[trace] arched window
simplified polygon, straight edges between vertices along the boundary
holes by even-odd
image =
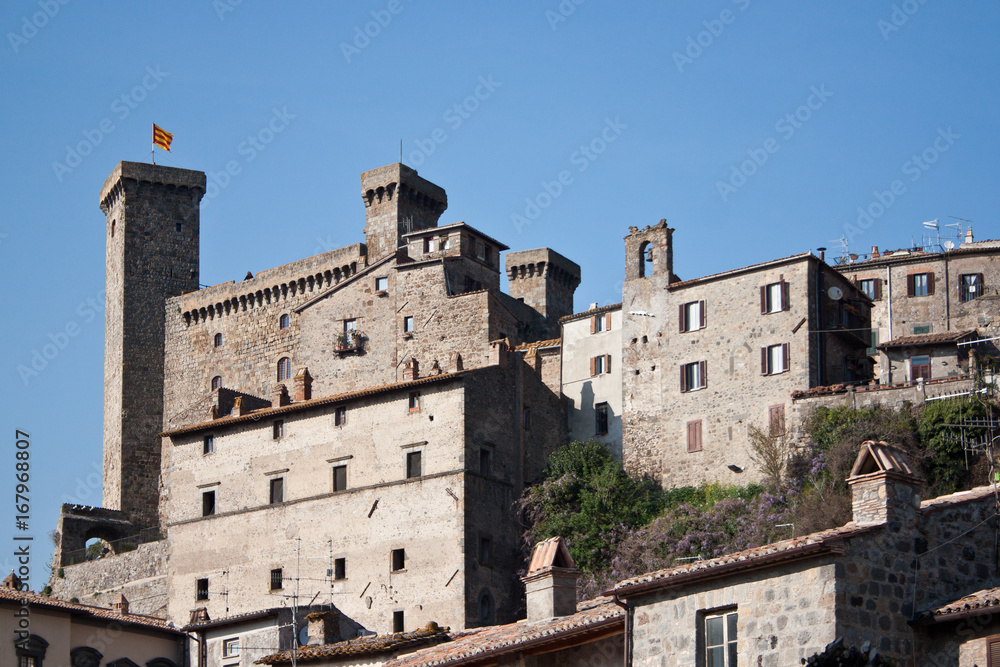
[[[48,642],[38,635],[31,634],[26,641],[21,641],[15,644],[15,649],[18,660],[18,667],[42,667],[48,645]]]
[[[100,662],[103,656],[100,652],[95,649],[87,646],[73,648],[70,653],[71,663],[72,667],[100,667]]]
[[[494,622],[494,605],[492,597],[488,590],[483,590],[479,599],[479,621],[481,625],[492,625]]]
[[[291,376],[291,364],[289,358],[286,357],[279,360],[277,370],[277,377],[278,381],[283,381],[289,379]]]
[[[214,337],[214,347],[221,347],[223,343],[223,335],[220,333],[216,333]]]
[[[211,385],[212,390],[220,389],[222,385],[222,380],[221,376],[216,376],[212,378]]]
[[[114,237],[115,235],[116,224],[116,220],[113,220],[111,224],[111,236]]]
[[[279,323],[279,328],[284,329],[290,327],[290,315],[284,314],[280,316]]]
[[[652,248],[649,241],[644,241],[639,248],[639,265],[639,277],[646,277],[652,275]]]

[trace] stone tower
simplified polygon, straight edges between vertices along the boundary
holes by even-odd
[[[397,163],[362,173],[361,177],[362,195],[366,211],[366,243],[369,263],[396,251],[401,244],[400,237],[404,234],[438,226],[438,220],[447,207],[447,197],[444,189],[418,176],[417,171],[402,164]]]
[[[104,401],[104,454],[103,507],[123,511],[137,528],[155,526],[158,521],[158,503],[164,378],[165,298],[199,288],[199,204],[207,186],[204,172],[122,161],[105,181],[100,196],[100,206],[106,217],[106,311]]]
[[[505,256],[505,266],[509,281],[509,294],[536,310],[547,322],[547,337],[559,337],[559,318],[573,314],[573,297],[581,279],[581,271],[579,265],[549,248],[540,248],[531,250],[508,252]]]

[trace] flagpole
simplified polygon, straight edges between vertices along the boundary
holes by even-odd
[[[155,167],[155,124],[153,124],[153,143],[152,145],[151,156],[152,163]]]

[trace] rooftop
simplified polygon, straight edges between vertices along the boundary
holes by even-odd
[[[922,613],[917,621],[924,623],[935,623],[946,622],[970,615],[993,613],[995,608],[1000,605],[1000,588],[988,588],[967,595],[953,602],[932,608]]]
[[[949,344],[951,344],[959,342],[966,338],[977,335],[977,329],[970,330],[948,331],[944,332],[921,334],[906,336],[891,340],[877,346],[881,350],[896,348]]]
[[[512,351],[519,352],[524,352],[529,356],[533,354],[538,350],[548,348],[559,347],[562,339],[556,338],[555,339],[551,339],[527,343],[523,343],[515,347]]]
[[[566,323],[604,313],[621,309],[623,303],[619,302],[620,303],[611,304],[569,315],[560,318],[560,323]]]
[[[185,635],[180,629],[162,619],[144,615],[132,613],[123,614],[104,607],[99,607],[63,601],[55,598],[40,595],[31,591],[23,592],[4,586],[0,590],[0,602],[6,601],[21,604],[27,603],[29,607],[35,607],[47,609],[64,611],[72,615],[93,619],[114,621],[123,625],[139,628],[150,629],[176,635]]]
[[[371,635],[355,638],[332,644],[303,646],[295,651],[287,650],[272,654],[257,660],[254,664],[267,664],[274,665],[291,663],[294,657],[297,662],[305,663],[322,659],[346,656],[354,658],[388,652],[411,650],[425,644],[449,640],[448,629],[440,627],[435,623],[430,623],[427,627],[414,631],[381,635]]]

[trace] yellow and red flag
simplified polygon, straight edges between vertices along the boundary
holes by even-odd
[[[166,151],[170,152],[170,145],[174,136],[161,128],[153,124],[153,142],[154,146],[157,146]]]

